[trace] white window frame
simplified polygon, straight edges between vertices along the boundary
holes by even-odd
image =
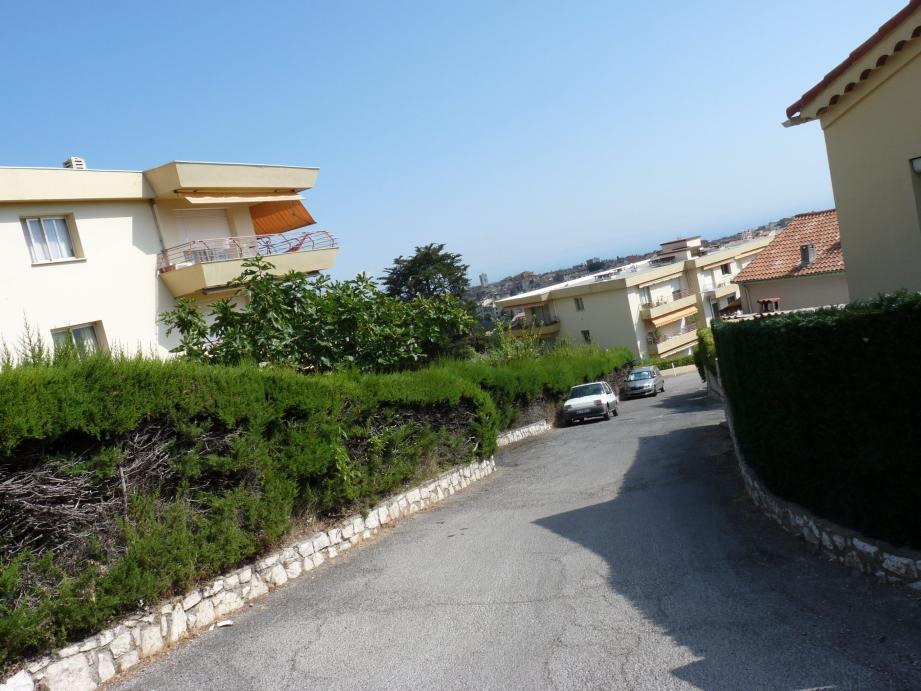
[[[30,216],[21,218],[23,230],[33,265],[75,261],[83,258],[81,245],[73,228],[72,219],[65,215],[49,215],[47,216]],[[33,232],[36,223],[41,234],[40,245],[36,245],[36,239]],[[61,243],[60,227],[56,221],[62,225],[66,240],[66,244]],[[55,247],[61,256],[53,257],[52,247]],[[52,234],[56,238],[53,246],[49,239]],[[66,249],[67,254],[61,251],[62,248]]]
[[[86,332],[92,335],[92,350],[89,352],[98,351],[100,352],[108,350],[104,332],[101,321],[95,321],[86,323],[71,325],[64,327],[56,328],[51,330],[52,341],[55,347],[59,347],[64,341],[62,337],[69,338],[71,344],[76,346],[80,351],[85,351],[85,339],[76,339],[74,334]]]

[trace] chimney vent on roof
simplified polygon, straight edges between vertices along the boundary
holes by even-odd
[[[806,245],[801,245],[801,262],[802,266],[809,266],[816,260],[816,250],[814,244],[808,244]]]
[[[65,169],[80,170],[85,170],[86,166],[85,161],[81,157],[75,156],[71,156],[63,162],[63,166]]]

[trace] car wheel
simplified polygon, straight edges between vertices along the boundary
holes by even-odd
[[[653,397],[656,397],[658,394],[658,389],[654,387],[652,394]]]
[[[618,407],[616,403],[612,411],[614,416],[618,416],[619,414]]]
[[[610,408],[606,406],[603,418],[605,421],[609,421],[612,417],[611,413]]]
[[[663,394],[665,390],[664,381],[660,388],[660,390]]]

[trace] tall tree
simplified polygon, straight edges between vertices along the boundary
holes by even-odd
[[[432,298],[444,295],[452,295],[461,299],[469,284],[467,276],[468,265],[462,263],[461,255],[444,251],[444,243],[432,243],[415,249],[415,254],[408,258],[400,256],[395,259],[392,267],[385,270],[385,276],[381,278],[388,294],[404,299],[423,298]]]

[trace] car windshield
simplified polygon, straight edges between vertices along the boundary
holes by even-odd
[[[652,378],[652,373],[648,371],[635,371],[630,373],[628,377],[628,381],[634,381]]]
[[[573,387],[570,392],[570,398],[577,398],[595,395],[601,395],[603,391],[601,383],[594,383],[592,384],[587,384]]]

